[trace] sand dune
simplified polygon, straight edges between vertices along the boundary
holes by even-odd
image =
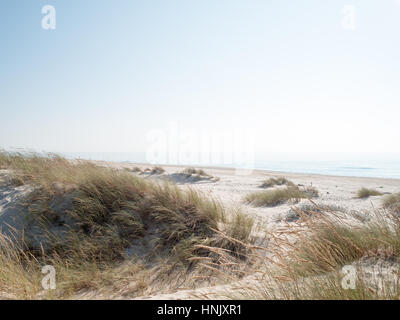
[[[343,177],[275,172],[256,170],[247,175],[237,174],[236,169],[226,168],[203,168],[207,175],[200,176],[184,174],[185,166],[163,166],[164,170],[142,173],[151,165],[145,164],[134,164],[106,162],[96,162],[96,164],[116,169],[124,169],[134,175],[138,175],[145,179],[160,181],[164,180],[176,183],[182,189],[193,189],[220,201],[226,209],[227,214],[236,212],[238,208],[255,219],[257,226],[253,231],[256,245],[263,244],[268,229],[269,236],[284,235],[289,225],[297,220],[295,208],[306,208],[311,205],[315,208],[315,204],[322,208],[326,207],[333,208],[337,211],[343,213],[343,221],[354,223],[345,214],[356,210],[362,216],[368,216],[370,212],[382,207],[382,200],[385,195],[400,192],[400,180],[356,177]],[[235,293],[242,288],[250,287],[257,288],[264,279],[248,274],[242,278],[229,282],[223,281],[212,285],[166,291],[157,294],[154,289],[147,294],[137,296],[129,294],[129,286],[114,293],[108,291],[106,296],[102,292],[87,290],[74,295],[72,299],[97,299],[101,298],[124,299],[224,299],[233,298]],[[30,185],[14,186],[2,182],[0,190],[0,228],[5,235],[10,227],[17,230],[32,231],[40,242],[41,235],[34,232],[41,229],[31,221],[28,225],[26,219],[29,214],[20,207],[20,202],[31,190]],[[318,190],[318,197],[313,198],[311,204],[310,199],[302,199],[295,203],[288,201],[271,206],[256,206],[245,201],[246,196],[251,193],[265,190],[261,186],[266,179],[284,176],[292,187],[299,188],[313,187]],[[369,277],[373,277],[383,274],[392,274],[397,265],[397,260],[388,260],[377,256],[377,260],[367,258],[353,263],[365,269]],[[357,197],[357,191],[362,188],[378,190],[381,195],[361,199]],[[56,196],[50,204],[51,209],[62,214],[66,199],[60,202]],[[6,182],[10,172],[3,169],[0,173],[0,178]],[[285,189],[285,185],[272,186],[269,190]],[[269,249],[275,245],[273,241],[267,245]],[[380,266],[380,271],[375,271],[374,266]],[[61,235],[63,230],[56,230]],[[142,169],[141,173],[136,168]],[[70,203],[65,205],[70,208]]]

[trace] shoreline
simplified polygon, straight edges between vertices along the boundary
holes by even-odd
[[[400,187],[400,178],[377,177],[357,176],[334,175],[317,173],[297,172],[281,171],[277,171],[265,169],[249,169],[234,167],[215,166],[193,165],[185,165],[163,164],[153,164],[141,162],[123,161],[116,161],[94,160],[78,159],[80,160],[91,161],[95,163],[108,164],[119,165],[123,167],[127,165],[131,166],[148,167],[160,166],[165,168],[176,169],[183,168],[181,169],[190,168],[195,168],[209,170],[219,170],[232,173],[232,171],[248,170],[250,176],[255,174],[273,176],[275,175],[282,176],[308,177],[310,178],[314,177],[325,178],[352,179],[361,180],[359,179],[371,180],[378,181],[376,180],[385,181],[398,182]]]

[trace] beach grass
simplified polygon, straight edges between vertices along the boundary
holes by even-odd
[[[211,175],[210,175],[202,169],[197,169],[190,167],[183,169],[183,173],[190,175],[196,175],[208,177],[211,177]]]
[[[55,265],[61,285],[57,291],[50,293],[58,298],[70,296],[81,290],[100,290],[103,286],[111,288],[119,276],[118,270],[122,268],[131,275],[130,279],[141,283],[136,292],[132,288],[132,294],[138,294],[149,288],[156,280],[168,287],[183,281],[194,285],[194,278],[207,275],[212,278],[211,269],[204,266],[211,262],[214,269],[218,267],[221,250],[233,260],[246,260],[246,243],[250,242],[252,219],[239,210],[228,214],[219,202],[192,189],[182,190],[174,184],[150,181],[126,171],[107,168],[85,161],[69,161],[56,155],[1,153],[0,166],[24,184],[31,186],[34,190],[25,201],[24,205],[39,228],[43,240],[39,247],[26,231],[23,238],[16,242],[2,234],[2,241],[8,245],[1,246],[0,259],[0,274],[4,275],[0,285],[0,291],[7,290],[19,297],[30,298],[40,292],[40,265],[46,264]],[[68,206],[54,206],[60,201]],[[153,269],[150,281],[149,271]]]
[[[197,169],[192,167],[188,167],[183,170],[181,174],[182,174],[188,177],[194,177],[195,179],[208,180],[216,182],[220,180],[218,177],[213,176],[202,169]]]
[[[165,173],[165,169],[163,167],[159,166],[156,166],[151,169],[151,174],[161,174]]]
[[[266,259],[264,255],[259,256],[260,264],[254,274],[261,274],[258,282],[252,286],[245,286],[236,293],[232,294],[232,298],[249,299],[258,299],[313,300],[317,299],[330,300],[344,300],[399,299],[400,285],[398,274],[400,262],[400,220],[399,216],[389,211],[378,210],[371,213],[368,222],[359,223],[358,218],[360,213],[353,212],[341,213],[318,207],[313,210],[313,215],[309,216],[305,213],[299,214],[308,218],[299,223],[295,223],[289,226],[285,233],[275,238],[275,244],[280,250],[272,250],[275,254]],[[350,267],[355,269],[354,287],[350,288],[343,286],[343,280],[346,274],[343,269]],[[296,241],[288,241],[287,234],[291,234]]]
[[[395,193],[397,194],[387,195],[383,200],[383,206],[393,211],[398,214],[400,214],[400,193]]]
[[[363,187],[357,191],[357,198],[362,199],[367,198],[371,196],[380,196],[384,194],[374,189],[370,189],[366,188]]]
[[[293,182],[284,177],[279,177],[275,178],[270,178],[266,180],[262,183],[260,187],[263,188],[270,188],[276,186],[280,186],[285,185],[294,187],[295,185]]]
[[[309,187],[301,189],[297,187],[290,186],[285,188],[272,190],[268,190],[256,192],[250,194],[245,197],[245,202],[252,204],[252,205],[260,207],[265,206],[276,206],[282,204],[286,202],[291,201],[295,203],[300,201],[302,199],[317,197],[318,195],[318,190],[312,187]]]

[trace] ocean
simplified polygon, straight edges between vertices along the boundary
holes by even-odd
[[[317,174],[339,176],[369,177],[382,178],[387,178],[400,179],[400,161],[380,161],[366,160],[362,162],[356,161],[311,161],[268,161],[256,163],[255,168],[274,171]]]

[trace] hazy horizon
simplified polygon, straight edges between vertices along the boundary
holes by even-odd
[[[77,158],[89,160],[98,160],[131,163],[149,163],[149,165],[170,165],[187,166],[220,167],[253,169],[289,173],[303,173],[339,176],[382,178],[400,179],[400,153],[296,153],[292,152],[282,153],[267,153],[257,152],[248,157],[241,155],[225,153],[211,154],[207,153],[203,155],[195,154],[188,157],[181,157],[178,155],[166,155],[150,163],[151,157],[144,152],[130,153],[95,152],[93,153],[69,153],[61,154],[69,158]]]

